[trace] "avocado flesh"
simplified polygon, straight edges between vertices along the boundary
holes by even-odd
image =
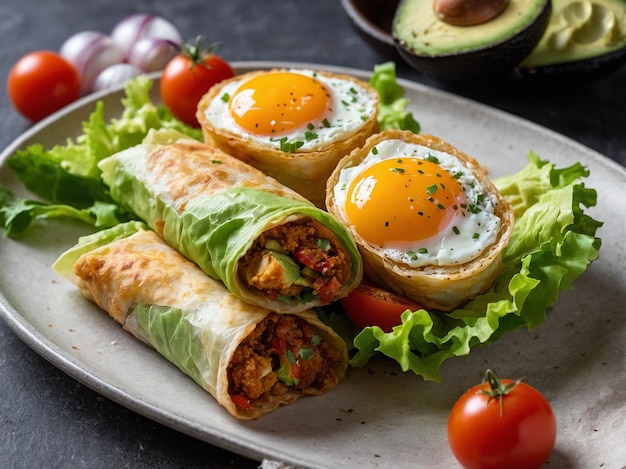
[[[445,23],[437,18],[434,13],[432,0],[403,0],[399,6],[394,20],[393,29],[394,38],[404,49],[408,49],[418,56],[437,56],[456,55],[502,43],[522,32],[538,19],[546,7],[546,0],[511,0],[508,6],[500,15],[488,22],[474,26],[455,26]]]
[[[268,251],[273,258],[281,265],[283,273],[283,280],[285,284],[290,286],[297,282],[300,278],[300,270],[298,266],[288,255],[278,252]]]
[[[626,0],[553,0],[553,12],[548,27],[541,40],[522,64],[522,67],[531,68],[590,59],[617,51],[626,47]]]

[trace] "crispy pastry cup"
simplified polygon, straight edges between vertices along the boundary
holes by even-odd
[[[486,169],[474,159],[440,138],[432,135],[416,134],[407,131],[387,130],[369,138],[364,146],[355,150],[339,162],[328,181],[327,187],[326,204],[329,212],[337,217],[346,225],[356,241],[363,259],[365,278],[370,280],[383,287],[414,300],[427,309],[450,311],[488,289],[502,271],[502,253],[509,241],[513,228],[514,218],[512,206],[500,193],[488,177]],[[499,233],[496,242],[489,246],[475,260],[459,265],[447,266],[429,265],[416,268],[390,259],[384,253],[381,248],[365,241],[348,219],[343,208],[338,206],[334,198],[333,190],[339,179],[340,171],[344,168],[356,166],[366,157],[372,147],[386,139],[399,139],[409,143],[414,143],[455,156],[467,167],[488,191],[496,195],[497,199],[496,214],[501,220]],[[394,204],[390,200],[390,208]]]
[[[249,79],[268,71],[256,71],[237,76],[215,85],[203,96],[198,105],[197,118],[201,126],[205,142],[213,145],[260,170],[299,193],[319,207],[324,207],[326,182],[339,160],[356,148],[362,146],[368,138],[379,130],[377,117],[379,100],[377,92],[367,83],[351,76],[319,71],[318,75],[351,81],[353,86],[367,89],[376,101],[375,110],[363,123],[357,132],[346,138],[332,143],[317,151],[299,151],[291,153],[257,144],[244,133],[236,133],[222,128],[215,122],[207,118],[205,111],[214,99],[221,99],[224,87],[232,81]]]

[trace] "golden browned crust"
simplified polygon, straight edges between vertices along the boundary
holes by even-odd
[[[223,89],[230,82],[244,78],[253,77],[267,71],[257,71],[232,78],[213,86],[200,100],[196,116],[202,129],[205,142],[215,146],[266,173],[297,192],[318,206],[324,208],[326,182],[338,161],[354,149],[363,145],[368,138],[379,130],[377,116],[377,104],[374,111],[367,119],[356,133],[342,141],[338,141],[319,151],[300,151],[291,154],[277,149],[258,146],[244,136],[217,127],[205,116],[205,111],[212,99],[219,99]],[[378,104],[378,96],[375,90],[367,83],[350,76],[319,71],[318,75],[344,79],[352,82],[356,86],[369,90]]]
[[[326,204],[329,212],[338,217],[347,226],[357,242],[363,258],[365,276],[381,286],[412,299],[426,308],[449,311],[488,289],[499,275],[502,268],[502,252],[508,243],[513,229],[514,216],[511,205],[500,193],[488,177],[485,168],[474,159],[440,138],[432,135],[420,135],[405,131],[387,130],[371,137],[362,148],[357,149],[340,161],[328,181]],[[497,196],[496,215],[501,219],[499,235],[495,243],[487,247],[479,257],[462,265],[446,266],[427,266],[416,268],[388,259],[380,249],[366,242],[349,222],[342,211],[335,203],[333,189],[337,183],[342,168],[358,165],[367,155],[370,149],[382,141],[388,139],[397,139],[421,145],[453,155],[463,162],[486,189]]]
[[[217,148],[192,139],[182,139],[174,143],[158,146],[148,154],[147,167],[166,186],[174,205],[182,211],[187,201],[196,194],[210,194],[233,187],[242,187],[253,188],[296,199],[303,200],[301,195],[251,166]],[[170,175],[176,173],[176,178]]]

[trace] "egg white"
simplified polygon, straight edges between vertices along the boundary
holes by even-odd
[[[237,124],[230,112],[228,98],[233,96],[241,85],[245,83],[245,79],[234,80],[224,86],[222,92],[211,101],[205,111],[206,118],[211,121],[215,127],[238,135],[252,143],[262,147],[282,149],[285,143],[298,143],[297,151],[302,152],[320,151],[335,142],[344,140],[355,134],[374,111],[377,104],[377,97],[371,91],[351,81],[338,76],[329,76],[320,74],[313,70],[303,69],[290,69],[286,71],[316,78],[328,89],[333,101],[333,107],[325,118],[325,123],[317,126],[312,130],[305,125],[288,133],[284,133],[279,136],[264,136],[251,133]],[[311,138],[311,133],[315,134],[316,138]]]
[[[336,205],[344,220],[349,220],[345,208],[348,190],[352,182],[362,171],[380,161],[402,157],[409,157],[425,159],[435,157],[442,168],[454,175],[461,174],[456,178],[463,188],[468,204],[473,204],[477,211],[463,210],[443,231],[406,249],[385,248],[376,246],[387,257],[396,262],[407,264],[411,267],[434,266],[448,266],[466,263],[476,258],[490,245],[496,242],[500,228],[500,219],[495,213],[497,201],[496,195],[487,191],[468,168],[455,156],[420,145],[409,143],[396,139],[390,139],[378,143],[374,151],[370,150],[366,158],[357,166],[342,168],[337,183],[333,189]],[[390,211],[395,203],[390,199],[389,203]],[[358,225],[352,228],[358,233]]]

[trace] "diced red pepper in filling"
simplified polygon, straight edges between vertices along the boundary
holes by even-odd
[[[306,266],[321,273],[325,273],[330,267],[328,262],[326,253],[318,249],[303,247],[299,247],[294,251],[294,255],[297,260]]]
[[[244,396],[239,394],[237,395],[230,395],[231,399],[236,406],[243,409],[249,409],[250,407],[250,400]]]
[[[292,364],[291,373],[292,378],[297,379],[299,380],[301,376],[302,367],[297,360],[296,363]]]
[[[341,285],[337,278],[333,276],[333,277],[320,288],[318,289],[320,297],[323,303],[330,303],[334,298],[336,293],[340,289]]]
[[[272,346],[276,352],[277,353],[279,354],[285,352],[287,348],[284,340],[278,337],[275,337],[272,341]]]

